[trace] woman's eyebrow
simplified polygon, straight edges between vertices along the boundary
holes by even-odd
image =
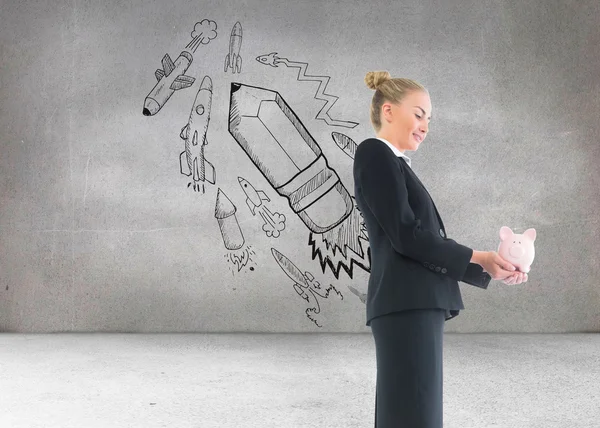
[[[424,116],[426,113],[424,109],[419,106],[413,106],[418,108],[423,112]],[[432,118],[431,115],[428,119],[429,120],[433,119]]]

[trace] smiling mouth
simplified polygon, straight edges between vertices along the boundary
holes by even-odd
[[[420,141],[421,143],[423,139],[422,136],[415,134],[413,134],[414,137],[416,141],[420,143]]]

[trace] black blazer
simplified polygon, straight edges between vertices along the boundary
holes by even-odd
[[[358,145],[354,159],[353,169],[356,203],[364,218],[371,250],[371,266],[366,303],[367,327],[374,317],[407,309],[428,308],[446,308],[446,320],[455,317],[464,307],[458,283],[460,281],[486,289],[491,279],[479,264],[470,263],[473,250],[446,237],[444,225],[432,199],[425,187],[402,157],[397,157],[385,143],[375,138],[369,138]]]

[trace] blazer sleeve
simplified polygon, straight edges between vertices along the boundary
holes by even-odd
[[[363,199],[390,240],[395,251],[417,261],[441,267],[440,273],[462,282],[473,253],[472,249],[458,243],[451,239],[443,238],[438,234],[422,228],[420,219],[416,217],[409,203],[404,171],[396,157],[384,143],[374,140],[373,142],[359,145],[354,160],[355,174]]]
[[[486,290],[491,280],[491,276],[486,272],[483,269],[480,265],[473,263],[469,263],[469,264],[461,281],[463,282]]]

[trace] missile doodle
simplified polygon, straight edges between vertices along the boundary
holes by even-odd
[[[155,70],[155,76],[158,82],[144,100],[143,116],[153,116],[161,109],[175,91],[190,87],[194,83],[195,78],[185,75],[185,73],[193,61],[193,55],[186,51],[182,51],[178,58],[173,62],[167,53],[162,60],[162,69]]]
[[[226,56],[225,61],[224,71],[227,72],[228,68],[231,68],[233,73],[237,72],[240,73],[242,65],[242,59],[240,55],[240,51],[242,42],[242,28],[239,20],[234,26],[231,33],[230,37],[229,48],[229,52]]]
[[[180,155],[180,168],[182,175],[191,176],[194,184],[193,189],[199,191],[201,181],[203,194],[205,181],[215,185],[216,177],[214,166],[205,158],[204,147],[208,144],[207,139],[207,134],[210,118],[213,86],[210,76],[205,76],[201,83],[192,107],[188,122],[182,129],[179,137],[185,141],[185,149]]]
[[[357,148],[357,143],[349,137],[347,135],[336,132],[332,132],[332,137],[337,146],[348,156],[354,160],[355,153]]]
[[[229,126],[229,132],[277,193],[287,199],[290,207],[313,233],[323,233],[332,229],[345,220],[353,210],[354,205],[348,192],[341,182],[339,176],[329,165],[319,146],[278,92],[233,82],[231,86]]]
[[[236,213],[236,207],[220,188],[218,190],[215,207],[215,217],[217,220],[222,236],[225,247],[229,250],[238,250],[243,246],[245,241],[235,213]]]

